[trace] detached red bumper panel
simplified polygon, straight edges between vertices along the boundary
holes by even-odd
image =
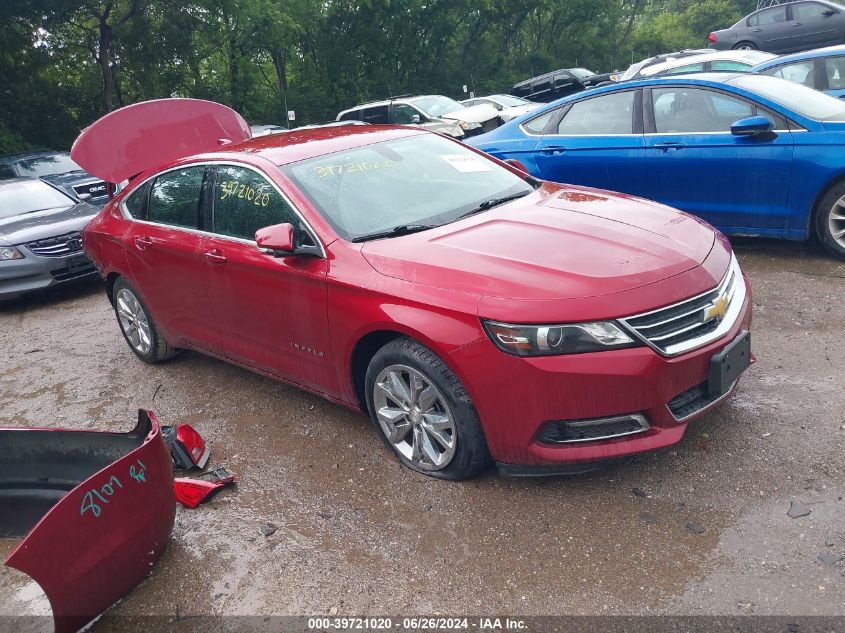
[[[50,601],[57,633],[68,633],[78,630],[129,592],[146,577],[163,552],[174,523],[175,503],[171,457],[154,414],[139,410],[138,426],[127,434],[50,429],[0,428],[0,537],[25,536],[7,559],[5,564],[26,573],[39,584]]]

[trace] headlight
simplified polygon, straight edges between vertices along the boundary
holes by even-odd
[[[459,124],[463,131],[467,131],[479,128],[482,125],[479,123],[473,123],[462,121],[460,121]]]
[[[0,246],[0,261],[6,261],[10,260],[23,259],[23,255],[14,247],[10,247]]]
[[[613,322],[598,322],[575,324],[551,325],[518,325],[487,321],[483,321],[484,327],[494,344],[508,354],[519,356],[537,356],[574,354],[601,351],[639,345]]]

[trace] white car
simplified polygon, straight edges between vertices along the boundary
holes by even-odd
[[[727,50],[723,51],[713,51],[696,55],[687,55],[678,58],[670,57],[659,63],[642,67],[632,79],[651,77],[661,75],[672,75],[699,72],[719,71],[742,72],[747,71],[752,67],[774,58],[773,54],[755,50]]]
[[[440,95],[398,97],[387,100],[365,103],[341,112],[336,117],[336,121],[361,121],[371,124],[383,124],[416,125],[460,139],[491,131],[500,125],[498,111],[489,104],[484,104],[468,107],[450,98]]]
[[[502,121],[505,122],[528,113],[540,106],[541,104],[507,94],[495,94],[487,96],[472,98],[459,102],[466,106],[473,106],[485,104],[490,105],[496,108]]]

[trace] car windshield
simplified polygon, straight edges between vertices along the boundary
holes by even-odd
[[[594,72],[584,68],[572,68],[567,70],[571,73],[580,79],[586,79],[596,74]]]
[[[7,185],[0,186],[0,220],[40,210],[69,207],[75,204],[74,200],[47,184],[36,180],[5,184]]]
[[[798,83],[764,75],[750,74],[733,78],[728,82],[770,100],[807,118],[820,121],[845,122],[845,103],[841,100],[830,96]]]
[[[23,173],[20,175],[30,177],[40,177],[70,172],[71,171],[81,170],[81,167],[72,160],[69,156],[62,154],[53,154],[22,160],[16,163]]]
[[[414,105],[425,113],[430,118],[437,118],[442,116],[465,108],[465,106],[445,96],[429,96],[410,100]]]
[[[282,170],[308,197],[326,219],[343,238],[350,241],[403,227],[428,227],[451,223],[488,201],[530,193],[534,187],[512,172],[456,142],[428,133],[371,144],[282,166]]]
[[[521,98],[508,95],[493,95],[490,99],[506,107],[515,107],[527,105],[531,105],[533,102]]]

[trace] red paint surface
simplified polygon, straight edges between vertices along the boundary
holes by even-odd
[[[6,559],[5,564],[27,574],[40,585],[49,600],[54,617],[56,633],[71,633],[82,627],[125,595],[152,572],[152,566],[162,555],[174,523],[175,507],[171,458],[155,418],[150,413],[153,423],[152,429],[140,447],[90,477],[74,488],[49,510]],[[82,511],[86,494],[93,489],[100,490],[110,482],[115,487],[112,477],[117,477],[124,486],[108,498],[108,504],[100,503],[101,515],[96,518],[91,511]],[[143,463],[145,482],[139,484],[129,473],[131,466],[137,469],[138,460]]]
[[[232,109],[217,103],[195,99],[162,99],[133,104],[111,112],[83,131],[71,147],[71,158],[90,174],[112,183],[119,183],[145,170],[188,155],[213,150],[222,141],[239,142],[250,138],[249,126],[243,118]]]
[[[352,363],[355,347],[371,333],[401,333],[422,342],[440,356],[461,379],[478,409],[494,458],[511,463],[565,463],[647,450],[679,440],[685,426],[669,422],[666,402],[684,390],[707,379],[707,360],[731,340],[729,336],[688,354],[668,359],[645,347],[583,355],[531,359],[513,358],[497,350],[485,336],[479,317],[518,323],[574,322],[623,317],[671,304],[714,288],[727,271],[731,251],[727,240],[704,222],[657,204],[610,192],[547,183],[527,197],[451,224],[411,235],[356,244],[341,240],[299,190],[278,170],[277,165],[374,142],[429,132],[382,126],[348,126],[267,136],[159,166],[225,160],[253,165],[283,189],[316,231],[328,257],[275,257],[260,252],[255,245],[134,223],[117,212],[120,196],[85,229],[85,249],[105,275],[124,275],[137,288],[170,342],[180,347],[192,347],[358,408]],[[646,410],[655,429],[636,438],[556,448],[535,446],[531,439],[542,421],[595,417]],[[133,239],[139,232],[158,240],[155,249],[140,250]],[[200,254],[216,248],[227,262],[219,265],[204,261]],[[741,322],[751,319],[747,305]]]

